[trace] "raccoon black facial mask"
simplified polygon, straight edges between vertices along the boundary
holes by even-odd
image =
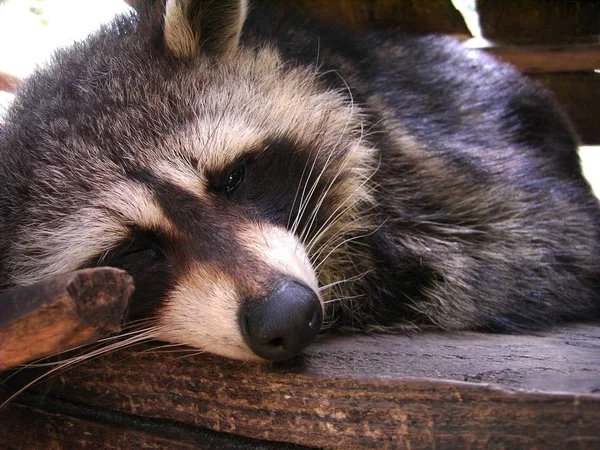
[[[0,281],[5,290],[90,265],[113,265],[130,271],[137,285],[131,318],[145,317],[143,335],[241,359],[283,359],[294,355],[312,342],[322,326],[381,330],[426,325],[450,329],[520,330],[600,316],[600,210],[580,170],[572,128],[549,95],[511,69],[444,37],[408,37],[396,32],[376,33],[354,38],[256,4],[248,10],[244,1],[169,0],[158,15],[154,6],[120,18],[84,42],[57,54],[53,63],[33,75],[20,90],[0,130],[0,247]]]

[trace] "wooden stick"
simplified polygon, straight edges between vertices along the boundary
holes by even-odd
[[[17,87],[21,84],[22,80],[15,76],[4,72],[0,72],[0,91],[14,92]]]
[[[0,295],[0,371],[46,356],[52,355],[85,344],[91,343],[105,336],[120,331],[120,325],[130,297],[134,289],[132,278],[124,271],[112,268],[83,269],[32,285],[11,290]]]

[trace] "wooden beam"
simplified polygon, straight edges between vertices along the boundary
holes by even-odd
[[[514,65],[519,70],[527,74],[546,73],[579,72],[593,71],[600,68],[600,45],[546,46],[512,46],[492,45],[480,48],[504,61]]]
[[[463,448],[467,447],[540,448],[598,448],[600,442],[600,326],[582,325],[564,328],[544,334],[519,336],[470,333],[424,333],[411,336],[333,336],[310,347],[306,355],[291,361],[268,365],[244,363],[207,355],[185,356],[185,352],[161,353],[146,345],[112,354],[82,365],[55,379],[51,390],[42,385],[35,388],[49,398],[64,399],[86,407],[151,422],[169,423],[195,430],[199,427],[253,438],[326,448]]]
[[[160,421],[155,421],[74,404],[41,397],[37,395],[24,395],[20,397],[21,404],[13,404],[6,408],[0,410],[0,445],[3,450],[43,449],[47,448],[60,449],[146,449],[193,450],[206,449],[257,450],[301,450],[307,447],[280,443],[261,441],[225,433],[220,433],[198,427],[192,427]],[[44,404],[43,408],[39,407],[40,403]]]
[[[540,82],[554,93],[557,100],[564,108],[573,123],[582,143],[586,145],[600,145],[600,128],[597,123],[600,116],[600,73],[590,72],[578,72],[576,73],[565,73],[531,74],[532,78]]]
[[[356,32],[397,27],[408,33],[439,33],[472,36],[461,14],[454,6],[451,0],[408,0],[402,1],[392,0],[257,0],[268,4],[272,7],[295,8],[301,10],[303,14],[308,14],[321,20],[344,28],[352,32]]]
[[[98,268],[81,270],[56,277],[40,283],[8,291],[0,295],[0,371],[46,356],[56,354],[78,346],[94,342],[102,337],[120,331],[120,326],[129,298],[133,291],[133,280],[125,271],[112,268]]]
[[[546,44],[587,42],[585,43],[597,43],[600,32],[600,2],[596,0],[523,0],[517,1],[495,0],[477,0],[477,7],[481,27],[484,37],[499,42],[507,43]]]

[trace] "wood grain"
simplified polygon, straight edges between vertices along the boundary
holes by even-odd
[[[426,333],[410,336],[333,336],[311,347],[304,357],[283,363],[264,365],[231,361],[209,355],[182,357],[182,353],[158,353],[145,346],[116,353],[90,362],[56,378],[49,396],[150,421],[162,421],[256,438],[326,448],[437,448],[458,447],[535,448],[596,448],[600,445],[600,327],[580,325],[541,335],[512,336],[470,333]],[[38,388],[45,393],[48,386]]]
[[[14,404],[0,412],[0,447],[4,450],[62,449],[66,450],[85,449],[121,450],[126,449],[150,449],[189,450],[193,449],[246,450],[299,450],[307,447],[288,444],[260,441],[205,429],[160,421],[154,421],[97,409],[93,409],[60,401],[45,399],[44,409],[39,408],[40,398],[34,395],[24,395],[20,400],[25,404]]]
[[[523,0],[518,1],[494,0],[477,0],[477,9],[479,13],[480,23],[483,34],[486,38],[499,42],[508,43],[572,43],[577,42],[598,43],[598,35],[600,35],[600,2],[596,0]]]
[[[121,322],[130,296],[133,291],[133,281],[127,273],[119,269],[107,268],[81,270],[56,277],[43,282],[5,292],[0,295],[0,371],[46,356],[55,354],[82,345],[94,342],[100,338],[119,331]]]

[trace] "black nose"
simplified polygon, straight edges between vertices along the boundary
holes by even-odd
[[[242,309],[240,318],[242,331],[246,342],[255,354],[265,359],[272,360],[287,359],[297,354],[314,340],[319,332],[322,324],[323,314],[321,304],[316,294],[307,286],[295,280],[285,278],[272,293],[259,300],[252,300],[246,301]]]

